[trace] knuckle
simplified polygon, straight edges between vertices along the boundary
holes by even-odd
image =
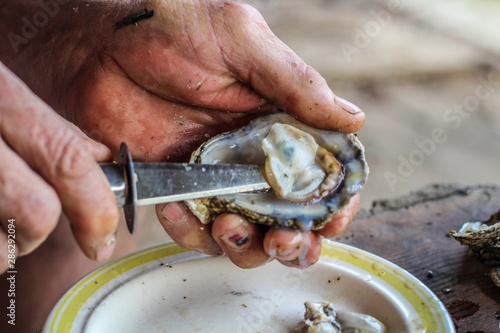
[[[20,253],[24,254],[25,253],[33,250],[33,247],[44,241],[53,230],[58,222],[61,211],[61,205],[54,191],[46,190],[45,193],[38,193],[37,198],[33,198],[25,203],[29,210],[29,212],[25,212],[20,219],[21,226],[19,228]]]
[[[31,173],[18,172],[12,168],[4,173],[0,172],[0,193],[0,217],[16,218],[16,241],[20,253],[23,254],[30,252],[46,239],[55,226],[61,213],[61,207],[59,199],[54,189],[41,181],[38,177],[33,177]]]
[[[257,15],[257,16],[261,16],[258,10],[249,4],[238,2],[237,2],[231,7],[238,11],[241,15],[245,17],[252,18]]]
[[[39,207],[34,209],[31,213],[32,217],[27,221],[28,227],[25,231],[27,238],[37,241],[39,240],[43,240],[50,234],[57,223],[60,213],[60,205],[56,204],[52,202],[47,202]]]
[[[250,23],[259,22],[264,20],[262,16],[258,10],[252,6],[248,4],[239,2],[231,1],[224,1],[221,6],[225,13],[237,18],[242,21]]]
[[[67,179],[74,179],[82,177],[88,173],[90,167],[89,158],[89,153],[86,145],[78,136],[66,129],[61,129],[59,134],[54,136],[50,143],[49,142],[50,155],[54,157],[53,174],[56,178]]]

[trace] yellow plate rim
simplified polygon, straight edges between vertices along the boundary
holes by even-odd
[[[380,257],[360,249],[340,243],[323,239],[322,258],[334,259],[355,266],[384,281],[402,295],[412,306],[419,316],[428,332],[455,332],[453,322],[444,305],[434,293],[418,279],[402,268]],[[118,277],[123,276],[142,266],[177,255],[186,254],[185,260],[209,257],[180,247],[171,241],[148,247],[131,253],[102,266],[93,271],[84,277],[68,290],[58,302],[47,319],[43,332],[48,333],[70,332],[73,324],[83,306],[100,288]]]

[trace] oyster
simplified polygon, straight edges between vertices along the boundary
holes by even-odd
[[[500,265],[500,211],[489,218],[489,221],[474,221],[464,223],[458,231],[452,230],[450,232],[451,236],[461,243],[463,245],[469,246],[472,255],[477,257],[482,263],[493,266]]]
[[[478,259],[482,263],[492,266],[496,266],[490,272],[490,276],[495,284],[500,287],[500,259],[500,211],[493,215],[486,221],[472,221],[464,223],[458,231],[453,230],[449,231],[451,236],[462,244],[469,246],[470,254]]]
[[[357,193],[361,190],[367,179],[368,168],[364,155],[364,148],[355,135],[315,129],[304,124],[284,113],[276,113],[256,119],[243,128],[214,137],[205,143],[192,154],[191,163],[219,163],[257,164],[262,166],[263,173],[273,191],[230,195],[192,200],[186,202],[191,211],[204,223],[211,223],[216,216],[223,213],[234,213],[242,215],[250,221],[256,223],[289,227],[304,230],[319,230]]]
[[[381,333],[385,332],[385,325],[373,317],[368,315],[346,311],[335,311],[332,304],[329,302],[321,302],[317,303],[311,302],[305,302],[305,306],[306,310],[304,316],[304,320],[302,320],[298,329],[298,333],[356,333]]]
[[[344,168],[332,153],[317,144],[313,136],[290,125],[275,123],[271,127],[267,135],[262,141],[262,148],[266,157],[265,168],[265,177],[278,196],[293,202],[300,203],[315,202],[328,195],[340,184],[344,177]]]

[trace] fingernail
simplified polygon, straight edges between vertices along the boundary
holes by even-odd
[[[100,262],[102,262],[109,259],[112,255],[114,251],[116,242],[116,238],[115,235],[111,235],[111,236],[107,238],[107,240],[96,249],[96,260]]]
[[[283,238],[279,240],[273,240],[271,241],[268,249],[270,257],[285,261],[290,261],[295,260],[301,256],[306,249],[302,244],[303,237],[302,233],[298,232],[296,234],[292,233],[287,234],[287,238]]]
[[[186,213],[182,205],[174,203],[170,204],[168,204],[163,208],[162,213],[162,217],[170,222],[177,223],[185,219]]]
[[[276,255],[276,259],[287,261],[290,261],[295,260],[302,257],[305,249],[301,247],[303,246],[298,245],[297,246],[286,249],[278,249]]]
[[[337,105],[339,105],[342,109],[351,114],[355,114],[363,112],[362,111],[359,107],[352,103],[340,97],[336,96],[335,95],[334,99]]]
[[[231,230],[222,235],[220,238],[226,245],[233,249],[238,250],[242,250],[246,248],[250,243],[250,239],[248,231],[244,225],[241,225]]]

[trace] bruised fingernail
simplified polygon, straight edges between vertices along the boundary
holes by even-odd
[[[116,238],[115,235],[111,235],[111,236],[107,238],[105,242],[104,242],[99,246],[97,247],[96,252],[96,260],[100,262],[102,262],[109,259],[112,255],[114,251],[116,242]]]
[[[172,203],[168,204],[163,208],[161,213],[163,218],[169,221],[170,222],[177,223],[183,221],[186,215],[186,213],[181,204]]]
[[[233,249],[237,250],[241,250],[246,248],[250,244],[250,240],[249,233],[245,226],[241,225],[223,234],[220,238],[226,245]]]
[[[342,109],[351,114],[355,114],[363,112],[362,111],[359,107],[352,103],[340,97],[336,96],[334,98],[337,105],[339,105]]]

